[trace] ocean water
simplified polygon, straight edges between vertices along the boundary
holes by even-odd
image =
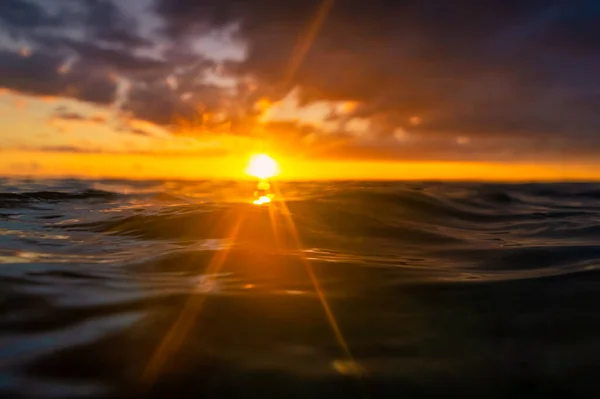
[[[252,205],[253,183],[219,182],[1,179],[0,184],[0,398],[388,398],[473,397],[500,398],[529,397],[595,397],[599,396],[600,344],[600,185],[579,183],[506,185],[476,183],[380,182],[277,183],[275,202],[262,206]]]

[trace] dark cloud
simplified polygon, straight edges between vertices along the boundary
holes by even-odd
[[[135,117],[162,125],[169,125],[174,124],[176,120],[180,119],[185,120],[192,120],[201,118],[201,115],[193,103],[183,101],[176,92],[172,91],[165,81],[149,84],[142,84],[134,85],[129,93],[127,101],[124,106],[124,111]]]
[[[52,120],[75,121],[84,121],[99,124],[103,124],[107,122],[106,117],[99,115],[84,115],[74,111],[72,111],[65,107],[58,107],[52,116]]]
[[[117,131],[122,132],[133,134],[138,136],[147,137],[152,137],[155,135],[143,129],[127,125],[128,124],[123,124],[116,129]]]
[[[137,128],[131,128],[127,131],[133,134],[145,137],[151,137],[154,136],[150,133],[144,130]]]
[[[25,0],[3,0],[0,4],[0,21],[2,21],[4,25],[14,28],[27,28],[45,26],[56,26],[61,24],[60,19],[47,14],[44,9],[29,1]]]
[[[533,151],[561,156],[561,152],[588,155],[600,150],[600,142],[595,138],[600,127],[600,82],[595,78],[600,64],[600,9],[596,0],[491,0],[484,2],[465,0],[438,2],[415,0],[336,0],[311,47],[302,47],[310,37],[310,27],[326,0],[154,0],[154,12],[164,24],[158,37],[141,37],[138,16],[125,13],[115,0],[56,0],[53,4],[62,12],[52,13],[33,0],[5,0],[0,3],[0,18],[11,38],[26,39],[35,45],[29,58],[7,50],[0,53],[0,86],[30,94],[65,96],[102,104],[117,101],[126,115],[173,128],[186,120],[193,135],[225,125],[220,115],[225,115],[227,131],[236,134],[254,134],[257,114],[252,105],[260,97],[280,98],[297,85],[302,103],[320,100],[354,100],[360,105],[347,117],[369,118],[372,143],[357,139],[351,132],[326,133],[297,123],[272,123],[263,129],[273,142],[292,151],[300,151],[299,144],[316,153],[343,156],[396,158],[435,157],[473,158],[524,157]],[[207,60],[191,49],[201,34],[234,24],[240,25],[235,37],[248,44],[248,57],[244,61],[223,63]],[[241,77],[252,76],[258,81],[257,90],[247,90],[241,83],[233,96],[232,89],[209,83],[202,77],[218,70]],[[393,141],[397,128],[408,130],[409,141]],[[129,89],[119,92],[116,78],[126,78]],[[68,59],[75,59],[67,74],[57,73]],[[456,143],[460,136],[468,137],[468,145]],[[162,59],[150,50],[162,47]],[[299,63],[303,48],[309,48],[304,59]],[[409,122],[417,115],[421,123]]]
[[[164,77],[173,67],[166,62],[142,56],[135,56],[128,50],[103,47],[93,42],[80,41],[67,38],[38,38],[38,43],[42,44],[46,47],[74,56],[84,61],[95,69],[105,68],[110,69],[114,72],[124,76],[141,79],[148,77]]]
[[[26,57],[19,54],[6,51],[0,51],[0,86],[31,95],[68,97],[99,104],[108,104],[114,101],[117,86],[114,78],[105,71],[99,70],[89,67],[84,63],[78,63],[68,74],[60,75],[60,69],[64,62],[64,58],[58,54],[44,51],[38,51]]]
[[[82,4],[86,4],[84,22],[87,34],[95,39],[110,42],[117,43],[126,46],[140,46],[150,44],[148,40],[137,35],[137,23],[134,17],[127,14],[112,1],[108,0],[83,0]]]
[[[212,62],[202,61],[185,69],[175,70],[169,75],[158,79],[133,82],[123,109],[131,115],[157,124],[176,128],[178,124],[185,122],[189,126],[193,125],[199,131],[209,126],[207,116],[216,113],[223,113],[227,115],[227,119],[234,124],[238,123],[251,112],[251,102],[240,93],[233,99],[229,90],[207,83],[202,79],[204,72],[212,70]]]
[[[52,12],[35,0],[5,0],[0,3],[0,33],[7,42],[17,40],[27,46],[19,51],[5,49],[0,52],[0,87],[32,95],[39,95],[67,97],[98,104],[110,104],[116,100],[118,78],[122,76],[161,74],[166,70],[163,62],[133,55],[134,49],[148,42],[137,36],[136,24],[134,20],[121,12],[114,2],[107,0],[56,0],[51,3]]]
[[[68,107],[62,106],[56,109],[50,119],[52,121],[66,121],[85,122],[103,125],[109,122],[105,116],[96,114],[97,115],[86,115],[70,110]],[[153,137],[154,134],[138,127],[131,126],[131,121],[125,119],[120,121],[115,128],[116,131],[146,137]],[[46,146],[42,150],[49,150]],[[65,152],[56,150],[55,152]],[[93,152],[97,152],[97,150],[93,150]],[[67,149],[71,148],[69,145]],[[72,152],[71,150],[66,152]]]
[[[25,38],[42,32],[47,35],[55,35],[68,30],[72,32],[79,31],[78,35],[83,36],[89,41],[98,40],[108,43],[125,46],[138,46],[150,44],[149,42],[138,34],[137,23],[136,19],[124,13],[114,0],[52,0],[50,7],[55,11],[49,12],[47,7],[41,6],[42,0],[3,0],[0,4],[0,18],[6,30],[14,35]]]
[[[186,47],[174,42],[164,46],[164,57],[141,55],[144,50],[151,54],[153,43],[148,39],[138,35],[138,19],[126,13],[113,0],[57,0],[52,3],[53,13],[34,0],[8,0],[0,5],[6,29],[4,33],[10,40],[18,39],[30,44],[21,51],[0,51],[0,86],[31,95],[48,95],[69,97],[100,104],[119,102],[124,112],[131,117],[142,119],[165,126],[174,124],[176,120],[202,117],[198,110],[215,110],[222,102],[222,91],[215,87],[201,83],[204,71],[215,68],[215,64],[192,52]],[[119,79],[132,89],[118,92]],[[178,82],[176,86],[168,82]]]
[[[88,120],[88,118],[80,114],[72,112],[73,113],[69,112],[70,113],[66,113],[55,116],[56,119],[71,121],[84,121]]]
[[[564,134],[590,134],[600,128],[600,119],[596,112],[579,106],[598,93],[600,85],[594,82],[595,70],[599,67],[600,33],[597,22],[600,12],[598,2],[578,0],[572,2],[527,0],[475,2],[465,0],[452,2],[340,0],[335,3],[327,20],[293,81],[302,87],[304,101],[352,99],[365,104],[357,111],[363,116],[375,116],[392,131],[394,126],[404,125],[412,115],[422,115],[424,122],[418,129],[422,134]],[[241,36],[250,42],[249,58],[243,65],[243,70],[260,77],[263,83],[276,87],[283,82],[296,44],[318,9],[319,1],[289,1],[283,3],[275,0],[229,1],[158,0],[158,9],[169,22],[167,32],[175,37],[181,37],[204,25],[219,26],[235,21],[241,21]]]

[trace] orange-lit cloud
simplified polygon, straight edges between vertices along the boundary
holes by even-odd
[[[204,154],[206,158],[238,154],[266,148],[285,157],[323,162],[332,161],[358,165],[363,161],[405,164],[447,162],[492,164],[537,163],[541,165],[593,163],[600,153],[597,72],[600,63],[596,49],[600,31],[594,21],[600,10],[589,2],[501,2],[483,6],[463,0],[432,5],[419,1],[289,1],[281,8],[272,0],[168,0],[119,2],[111,1],[83,2],[75,15],[63,1],[49,6],[39,1],[13,0],[0,4],[0,14],[7,32],[1,32],[0,67],[0,137],[3,147],[14,150],[35,148],[64,157],[69,153],[132,156]],[[53,109],[67,105],[67,111],[52,115]],[[366,168],[387,177],[391,172]],[[361,174],[348,166],[347,174]],[[402,177],[399,167],[389,167]],[[20,15],[11,12],[19,5]]]

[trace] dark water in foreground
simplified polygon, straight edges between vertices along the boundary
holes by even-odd
[[[414,183],[286,183],[278,186],[288,202],[259,207],[249,203],[253,185],[215,182],[33,181],[0,179],[0,398],[109,398],[113,397],[220,398],[411,398],[434,397],[598,397],[600,361],[600,184],[510,185]]]

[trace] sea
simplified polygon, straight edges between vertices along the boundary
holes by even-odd
[[[516,398],[600,398],[600,183],[548,183],[506,184],[471,182],[271,182],[275,196],[270,204],[253,205],[255,182],[201,181],[152,181],[0,178],[0,398],[443,398],[447,397]]]

